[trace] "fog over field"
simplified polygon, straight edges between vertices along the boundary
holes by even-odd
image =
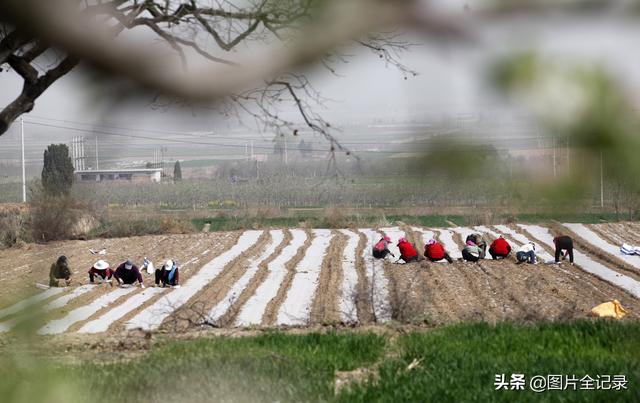
[[[626,83],[630,95],[640,92],[640,59],[634,49],[640,30],[633,22],[617,15],[613,17],[586,14],[572,17],[514,17],[481,26],[476,22],[470,25],[476,36],[468,42],[443,42],[408,33],[406,39],[416,45],[400,56],[403,64],[417,73],[415,77],[386,64],[365,48],[344,49],[346,63],[337,63],[335,75],[320,65],[307,72],[312,84],[326,100],[315,109],[335,128],[335,136],[348,148],[356,152],[373,152],[386,157],[386,151],[400,154],[415,151],[414,143],[439,134],[475,139],[481,138],[500,149],[523,149],[541,147],[540,137],[548,134],[531,119],[530,110],[510,104],[498,96],[487,84],[488,67],[497,56],[514,49],[533,49],[556,60],[591,63],[603,66],[616,78]],[[156,147],[166,147],[165,156],[166,161],[241,158],[248,156],[252,142],[255,154],[273,154],[275,132],[258,125],[245,114],[241,120],[210,109],[158,105],[149,99],[106,101],[101,97],[99,83],[79,71],[74,71],[59,81],[37,101],[35,109],[25,117],[26,154],[29,177],[39,175],[43,150],[51,143],[69,143],[74,136],[86,136],[88,157],[95,148],[94,138],[97,132],[101,167],[137,166],[153,160]],[[5,178],[19,173],[20,151],[20,126],[17,122],[0,140],[0,170]],[[288,133],[290,151],[295,151],[301,138],[309,142],[319,151],[330,149],[328,142],[304,127],[295,107],[286,107],[280,113],[300,125],[300,137],[294,138]],[[19,92],[21,84],[15,73],[0,73],[0,103],[7,103]]]

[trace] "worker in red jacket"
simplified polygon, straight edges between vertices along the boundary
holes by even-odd
[[[400,238],[397,245],[400,251],[401,256],[398,260],[402,260],[407,263],[417,261],[419,257],[418,253],[413,245],[409,243],[407,239],[403,237],[404,238]]]
[[[499,238],[495,239],[491,245],[490,244],[489,252],[494,260],[507,257],[511,251],[511,247],[507,241],[501,235]]]
[[[436,262],[445,259],[448,263],[453,263],[453,261],[449,255],[444,248],[443,245],[434,239],[430,239],[425,246],[424,256],[432,262]]]

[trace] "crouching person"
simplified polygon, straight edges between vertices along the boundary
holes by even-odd
[[[424,256],[430,261],[435,262],[440,261],[444,259],[449,263],[453,263],[453,261],[449,255],[444,248],[443,245],[434,239],[430,239],[425,246]]]
[[[480,249],[480,254],[479,258],[483,260],[486,256],[486,253],[487,245],[480,233],[475,233],[468,235],[465,241],[467,245],[470,241]]]
[[[394,257],[393,253],[388,249],[388,246],[391,242],[391,238],[385,235],[384,237],[373,246],[372,254],[374,258],[379,259],[383,259],[389,254]]]
[[[462,256],[465,261],[472,262],[477,262],[481,259],[484,258],[484,254],[482,248],[477,245],[471,240],[467,240],[465,247],[462,250]]]
[[[176,263],[171,260],[167,260],[164,264],[160,270],[156,270],[155,275],[155,285],[158,286],[161,284],[163,288],[168,286],[175,287],[179,287],[179,269]]]
[[[88,272],[89,276],[90,283],[94,283],[95,278],[100,282],[107,282],[111,284],[112,279],[113,275],[113,271],[107,262],[102,260],[98,260],[90,269]]]
[[[405,238],[400,238],[397,245],[400,251],[401,257],[397,260],[402,260],[407,263],[418,261],[419,257],[418,253],[413,245]]]
[[[139,269],[132,261],[128,259],[127,261],[119,265],[115,271],[114,276],[120,286],[131,286],[137,281],[141,288],[145,288],[143,283],[143,279]]]
[[[511,251],[511,247],[507,241],[501,236],[494,240],[489,248],[489,252],[493,259],[496,260],[500,258],[505,258],[509,255]]]
[[[59,287],[59,280],[65,280],[65,286],[69,286],[71,282],[71,272],[68,266],[68,259],[64,256],[60,256],[55,263],[51,265],[50,269],[49,278],[50,278],[49,285],[51,287]]]
[[[526,262],[532,264],[536,264],[537,260],[535,252],[535,244],[530,242],[524,244],[517,249],[516,256],[517,264],[524,263]]]

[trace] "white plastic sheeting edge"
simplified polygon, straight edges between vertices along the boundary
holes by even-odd
[[[640,282],[628,277],[608,268],[600,263],[593,260],[583,253],[574,249],[574,256],[577,262],[577,267],[625,290],[637,298],[640,298]],[[551,247],[555,248],[553,241],[553,237],[547,228],[534,225],[530,225],[518,224],[518,226],[529,232],[532,236]]]
[[[292,238],[290,242],[281,252],[276,258],[267,265],[268,273],[267,278],[258,287],[254,295],[249,298],[242,308],[236,320],[236,326],[244,326],[257,325],[261,324],[264,313],[269,302],[276,297],[281,284],[285,278],[287,273],[286,264],[296,255],[298,251],[304,244],[307,238],[305,231],[298,229],[291,229],[290,231]]]
[[[135,290],[134,288],[119,288],[115,290],[103,295],[87,305],[75,309],[71,311],[63,318],[51,321],[37,331],[40,334],[57,334],[65,332],[69,327],[78,322],[87,319],[93,314],[106,307],[121,297]]]
[[[563,225],[592,245],[607,253],[612,255],[636,268],[640,269],[640,260],[637,256],[627,255],[620,252],[620,248],[602,239],[594,232],[582,224],[565,223]]]
[[[48,289],[23,300],[9,307],[0,310],[0,318],[2,318],[14,314],[31,306],[39,302],[61,293],[65,290],[65,288],[59,287],[52,287]]]
[[[346,323],[358,323],[356,299],[358,282],[358,276],[356,266],[356,253],[360,238],[358,234],[352,231],[343,229],[339,232],[349,237],[343,252],[342,259],[342,281],[339,299],[339,308],[342,321]]]
[[[235,259],[257,242],[263,231],[245,231],[240,237],[235,245],[230,249],[215,258],[205,265],[195,274],[180,288],[173,289],[157,301],[139,313],[126,324],[126,329],[134,329],[139,328],[145,330],[150,330],[158,328],[164,320],[196,294],[210,282],[218,276],[225,266]]]
[[[377,321],[383,323],[391,320],[391,308],[389,300],[388,282],[384,274],[384,260],[380,259],[375,259],[372,254],[372,247],[379,241],[380,236],[377,232],[370,229],[363,229],[359,230],[366,235],[368,241],[363,253],[363,258],[365,266],[365,271],[369,288],[372,293],[373,310]]]
[[[453,239],[453,232],[447,229],[439,229],[438,231],[439,235],[439,239],[448,253],[452,259],[457,259],[462,258],[461,248]]]
[[[314,238],[309,248],[305,251],[305,255],[295,268],[296,272],[289,290],[285,299],[278,312],[276,323],[279,325],[304,325],[308,324],[311,307],[319,281],[320,274],[324,257],[333,236],[330,230],[319,229],[313,230]]]
[[[210,310],[208,321],[215,322],[226,313],[238,297],[245,289],[257,272],[260,264],[274,253],[279,245],[284,241],[284,232],[281,230],[271,230],[270,233],[271,239],[269,243],[262,254],[249,262],[249,266],[245,272],[232,287],[222,300]]]
[[[74,289],[69,293],[54,300],[45,305],[41,308],[41,312],[46,312],[63,307],[71,301],[79,296],[88,292],[96,287],[94,284],[85,284]],[[24,316],[18,316],[4,322],[0,323],[0,332],[4,332],[8,331],[18,323],[33,317],[33,315],[28,315]]]
[[[143,291],[131,297],[118,306],[110,310],[100,317],[92,321],[87,323],[78,330],[79,333],[98,333],[107,331],[112,324],[123,317],[128,313],[137,308],[156,295],[158,295],[167,290],[166,288],[148,288]]]

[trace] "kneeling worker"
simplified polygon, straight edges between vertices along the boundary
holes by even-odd
[[[114,276],[118,282],[119,285],[133,285],[137,280],[141,288],[145,288],[143,283],[143,279],[139,269],[132,261],[128,259],[128,260],[119,265],[115,271]]]
[[[430,239],[425,246],[424,256],[432,262],[436,262],[445,259],[448,263],[453,263],[453,261],[449,255],[446,251],[441,243],[434,239]]]

